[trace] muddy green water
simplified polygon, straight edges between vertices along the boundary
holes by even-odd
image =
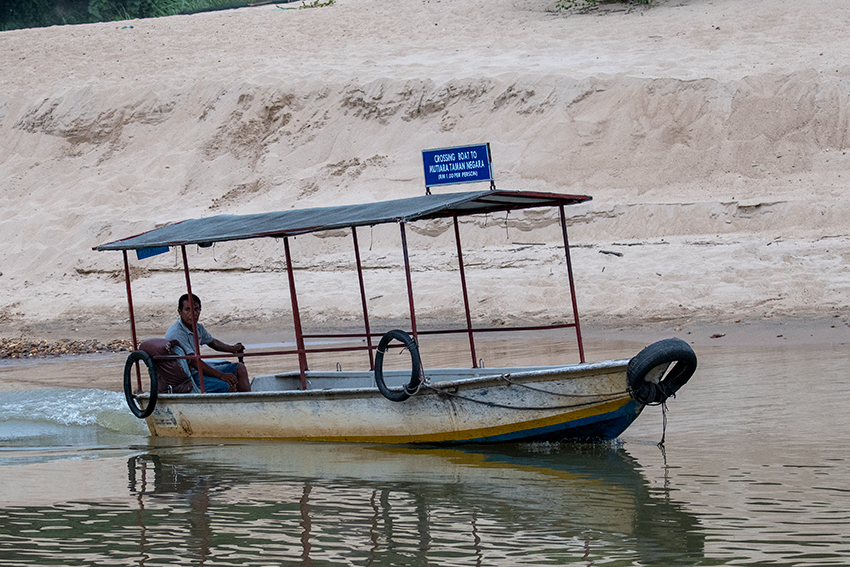
[[[265,442],[182,441],[147,438],[145,428],[127,412],[122,394],[100,390],[46,389],[0,393],[0,565],[355,565],[359,566],[582,565],[848,565],[850,554],[850,348],[839,344],[746,347],[719,343],[696,350],[701,363],[695,376],[668,405],[665,451],[656,446],[662,435],[662,409],[650,407],[619,440],[599,444],[519,445],[449,449]],[[87,365],[120,373],[123,358],[81,357],[68,363],[68,373],[84,372]],[[55,366],[2,362],[0,379]],[[515,347],[543,363],[549,348],[533,341]]]

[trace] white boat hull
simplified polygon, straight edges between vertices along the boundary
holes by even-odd
[[[643,406],[629,396],[626,377],[627,360],[553,367],[486,369],[426,369],[426,382],[419,392],[401,403],[384,398],[375,386],[372,372],[307,372],[308,390],[298,389],[299,373],[255,377],[252,393],[160,395],[153,413],[146,418],[152,435],[171,437],[257,438],[345,442],[412,443],[475,443],[617,437],[639,414]],[[386,372],[384,376],[398,380],[402,373]]]

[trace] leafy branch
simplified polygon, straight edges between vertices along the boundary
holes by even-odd
[[[336,0],[326,0],[324,3],[320,0],[314,0],[308,4],[306,1],[302,0],[302,4],[299,8],[314,8],[330,6],[334,4]]]

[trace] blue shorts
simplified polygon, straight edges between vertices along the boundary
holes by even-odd
[[[230,384],[221,379],[209,376],[204,376],[204,384],[206,393],[217,393],[228,392],[230,389]],[[213,362],[208,365],[222,373],[228,373],[237,375],[238,363],[218,362]],[[192,378],[196,385],[200,388],[200,383],[199,376],[196,370],[192,369]]]

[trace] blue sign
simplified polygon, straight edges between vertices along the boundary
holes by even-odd
[[[422,151],[426,188],[440,185],[490,181],[492,186],[493,176],[492,176],[489,144],[480,144],[476,145],[424,150]]]

